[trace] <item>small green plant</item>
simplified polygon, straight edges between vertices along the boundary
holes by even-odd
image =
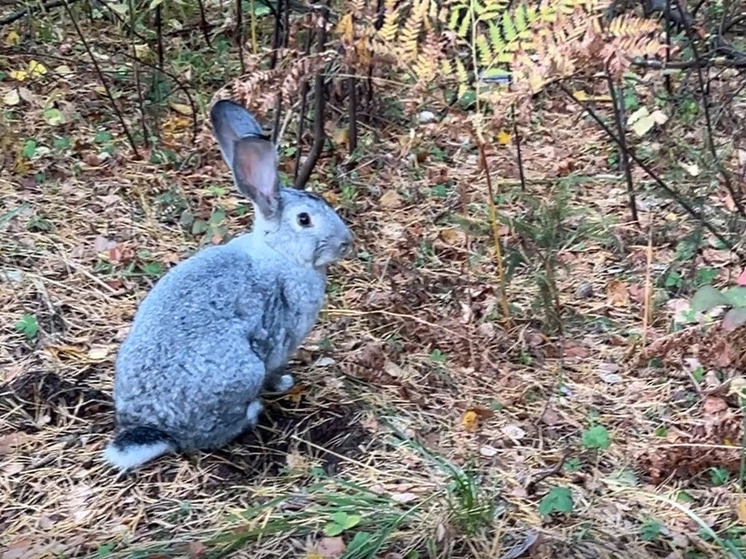
[[[581,460],[577,457],[571,457],[565,461],[564,468],[566,472],[572,473],[577,472],[581,469],[582,465]]]
[[[722,486],[727,484],[730,476],[728,469],[717,467],[713,467],[709,469],[709,471],[711,480],[713,485],[718,486]]]
[[[23,156],[27,159],[32,159],[36,153],[38,143],[33,139],[28,139],[25,143],[22,152]]]
[[[432,350],[429,356],[431,361],[438,363],[444,363],[448,360],[448,356],[438,348]]]
[[[739,285],[722,290],[716,288],[710,285],[704,285],[695,293],[690,304],[692,313],[705,313],[717,307],[725,307],[729,309],[722,318],[722,327],[728,332],[732,331],[746,323],[746,281],[746,274],[742,273],[738,280]]]
[[[15,329],[26,336],[27,340],[31,341],[38,335],[39,329],[38,323],[36,317],[31,314],[24,314],[16,324]]]
[[[330,537],[337,536],[359,524],[362,516],[354,514],[349,514],[342,511],[331,514],[331,522],[326,525],[323,530],[325,535]]]
[[[543,516],[548,516],[555,512],[566,513],[571,513],[574,505],[570,489],[566,487],[555,486],[542,498],[539,507],[539,514]]]
[[[659,522],[654,519],[647,519],[642,525],[640,529],[640,536],[642,540],[647,541],[652,541],[656,539],[661,535],[663,527]]]
[[[495,504],[481,488],[475,472],[465,471],[452,467],[450,471],[452,480],[449,486],[449,500],[452,515],[463,532],[468,535],[475,535],[484,527],[490,525],[495,515]]]
[[[603,425],[596,425],[583,432],[582,437],[582,443],[585,448],[592,449],[608,449],[611,443],[608,431]]]

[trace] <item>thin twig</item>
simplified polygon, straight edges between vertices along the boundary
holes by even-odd
[[[502,256],[502,252],[498,221],[498,216],[495,201],[495,195],[491,179],[489,168],[486,157],[484,143],[478,137],[478,148],[480,156],[481,164],[485,173],[489,199],[490,222],[492,227],[494,250],[497,269],[501,292],[500,302],[502,311],[509,326],[511,323],[511,318],[507,295],[507,287]]]
[[[303,136],[305,126],[307,105],[307,99],[309,87],[309,82],[308,78],[304,76],[300,89],[300,93],[301,103],[299,112],[295,159],[294,166],[294,181],[297,180],[300,164],[302,154]],[[304,56],[307,57],[310,53],[311,45],[313,38],[313,34],[310,28],[306,36],[306,40],[304,48]]]
[[[517,120],[515,114],[515,107],[514,104],[511,108],[513,124],[513,135],[515,140],[517,161],[517,162],[522,193],[526,191],[526,181],[522,155],[521,143]]]
[[[246,70],[243,48],[244,50],[243,23],[242,0],[235,0],[236,13],[236,39],[239,52],[239,59],[241,71],[241,74],[245,74]],[[252,12],[252,17],[254,17],[253,10]]]
[[[0,27],[14,22],[22,18],[27,15],[31,15],[36,12],[45,12],[53,8],[65,6],[68,1],[71,5],[79,0],[54,0],[44,4],[39,4],[31,5],[10,14],[0,19]]]
[[[651,319],[651,307],[652,291],[651,278],[653,254],[653,216],[654,212],[649,212],[648,235],[648,239],[646,255],[646,271],[645,278],[644,301],[643,315],[642,336],[641,343],[643,351],[646,347],[648,326]]]
[[[624,101],[622,96],[617,94],[613,78],[607,64],[605,70],[607,82],[612,102],[614,115],[620,142],[618,148],[620,165],[625,176],[627,187],[629,205],[632,219],[636,226],[640,227],[637,211],[633,179],[629,163],[629,157],[626,139],[626,133],[623,115],[623,105]]]
[[[198,5],[200,13],[200,24],[206,44],[209,48],[213,48],[212,47],[209,35],[209,26],[206,17],[204,5],[202,0],[197,0]]]
[[[117,117],[127,137],[134,154],[136,158],[140,158],[134,139],[124,120],[124,118],[115,101],[109,87],[84,35],[81,30],[76,19],[73,14],[67,0],[63,0],[65,8],[86,51],[96,71],[108,98]]]
[[[348,91],[348,111],[349,127],[348,131],[349,151],[350,154],[354,153],[357,148],[357,81],[355,77],[350,77],[347,79]]]
[[[314,121],[314,141],[308,155],[295,180],[295,188],[304,189],[306,184],[317,161],[321,154],[326,138],[324,127],[324,116],[326,100],[325,98],[324,73],[320,68],[316,74],[314,88],[315,98]],[[326,41],[326,27],[329,13],[328,6],[328,0],[321,5],[321,23],[318,30],[317,51],[319,54],[323,53]]]
[[[133,73],[137,92],[138,104],[140,112],[143,141],[147,149],[150,143],[145,114],[144,103],[138,60],[136,52],[135,35],[130,33],[133,62]],[[130,28],[135,29],[135,17],[134,4],[133,0],[129,0],[130,22]]]

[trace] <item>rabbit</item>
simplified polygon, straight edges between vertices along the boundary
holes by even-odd
[[[254,203],[253,230],[219,246],[206,247],[173,268],[157,282],[138,308],[130,332],[122,344],[115,363],[114,398],[117,424],[113,438],[104,451],[104,459],[121,471],[136,468],[167,453],[220,448],[255,426],[263,408],[262,391],[287,392],[294,384],[293,376],[285,372],[287,362],[314,326],[325,299],[327,267],[350,254],[353,238],[348,226],[323,198],[305,191],[280,186],[277,171],[278,157],[275,145],[261,138],[261,127],[244,107],[228,99],[216,102],[210,112],[213,132],[239,191]]]

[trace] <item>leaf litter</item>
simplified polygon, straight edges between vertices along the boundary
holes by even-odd
[[[225,226],[232,235],[248,225],[213,144],[200,167],[179,171],[130,158],[120,143],[111,155],[96,143],[101,127],[117,128],[103,101],[91,103],[80,76],[68,67],[56,73],[70,83],[64,98],[83,122],[65,150],[52,153],[53,139],[67,125],[68,109],[45,113],[41,80],[57,80],[39,60],[16,62],[1,90],[5,105],[29,107],[12,134],[29,140],[0,174],[1,268],[16,280],[0,282],[3,325],[31,315],[39,326],[33,340],[7,326],[0,332],[0,524],[4,559],[50,554],[128,556],[167,534],[174,546],[158,552],[165,556],[205,557],[228,528],[239,535],[255,527],[229,520],[275,498],[282,502],[255,524],[266,526],[300,510],[319,511],[315,516],[294,517],[293,533],[267,532],[235,553],[237,557],[274,557],[304,549],[309,557],[339,557],[348,551],[357,533],[368,530],[361,497],[346,509],[327,510],[344,492],[315,492],[309,480],[319,468],[334,478],[369,489],[400,516],[418,506],[420,511],[390,533],[385,552],[395,558],[431,539],[450,550],[450,557],[599,556],[612,552],[648,557],[653,545],[635,535],[649,516],[665,524],[677,551],[691,544],[710,549],[688,516],[655,496],[686,491],[695,496],[686,505],[713,528],[744,519],[743,499],[718,492],[707,477],[713,467],[737,473],[743,429],[738,397],[730,390],[746,357],[743,333],[697,327],[670,334],[663,323],[651,325],[651,343],[637,359],[630,359],[629,330],[640,330],[645,262],[631,249],[627,259],[600,243],[562,249],[571,273],[558,269],[558,286],[565,305],[585,322],[568,328],[564,341],[541,334],[536,314],[534,278],[519,267],[510,282],[510,302],[528,318],[508,332],[494,318],[499,306],[488,236],[480,229],[487,212],[463,218],[456,189],[426,195],[435,185],[464,184],[470,203],[479,207],[485,195],[473,155],[457,147],[466,133],[449,120],[428,122],[428,135],[415,147],[394,129],[384,129],[360,166],[357,200],[348,204],[340,181],[328,180],[324,194],[342,204],[359,240],[359,256],[334,270],[329,306],[320,324],[292,365],[300,383],[290,396],[272,401],[258,431],[215,453],[166,457],[138,472],[136,481],[116,478],[98,458],[114,426],[110,400],[113,358],[139,302],[159,276],[153,262],[165,270],[203,244],[223,238],[183,229],[164,206],[186,206],[207,224],[214,209],[225,209]],[[605,166],[597,146],[605,144],[599,132],[551,97],[541,113],[541,131],[521,141],[528,176],[544,179],[596,173]],[[510,514],[488,519],[478,536],[469,536],[447,511],[454,480],[472,479]],[[585,210],[626,219],[625,189],[600,180],[583,188]],[[503,130],[488,157],[490,168],[515,181],[514,138]],[[188,105],[171,101],[172,114],[164,125],[169,146],[187,151]],[[666,121],[665,114],[636,113],[637,133],[644,136]],[[500,227],[506,247],[517,249],[521,241],[512,227]],[[532,471],[552,472],[529,492],[524,486]],[[443,161],[426,157],[429,141],[445,147]],[[657,263],[672,259],[664,242],[653,249]],[[569,538],[582,523],[588,537],[569,546]],[[505,216],[520,215],[526,208],[505,204]],[[635,235],[622,225],[614,232],[627,241]],[[577,461],[554,471],[566,452]],[[492,536],[498,525],[502,538],[496,556]],[[228,194],[214,196],[209,184],[223,186]],[[333,176],[326,161],[317,172],[323,177]],[[49,230],[36,229],[40,218],[49,221]],[[731,270],[743,286],[743,271]],[[693,374],[703,368],[701,387]],[[467,479],[454,473],[475,470]]]

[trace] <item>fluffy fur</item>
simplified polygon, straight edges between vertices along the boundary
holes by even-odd
[[[324,301],[327,266],[346,254],[351,244],[351,234],[342,220],[323,199],[307,192],[277,187],[275,147],[258,137],[259,129],[254,118],[241,107],[229,101],[219,101],[210,113],[223,156],[231,168],[238,188],[254,202],[255,222],[252,231],[218,247],[204,248],[162,277],[138,308],[132,327],[117,356],[114,393],[118,432],[105,452],[106,460],[120,469],[132,469],[167,452],[221,447],[255,424],[263,406],[260,397],[262,390],[287,391],[294,381],[284,370],[287,362],[314,325]]]

